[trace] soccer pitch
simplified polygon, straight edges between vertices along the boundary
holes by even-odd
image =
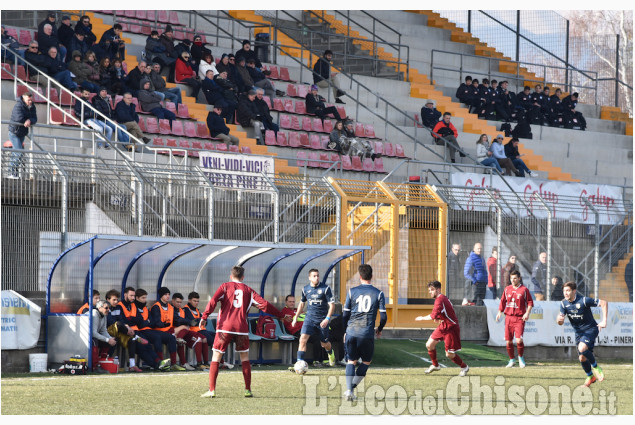
[[[100,415],[110,413],[122,415],[188,415],[194,413],[204,415],[278,415],[282,414],[297,415],[418,415],[519,414],[540,415],[633,414],[632,364],[599,362],[603,366],[606,379],[587,388],[579,387],[584,381],[584,373],[577,362],[555,363],[528,362],[527,368],[505,368],[506,356],[485,347],[466,343],[461,355],[471,368],[467,377],[458,377],[458,367],[441,356],[439,360],[448,367],[427,376],[424,371],[429,364],[424,341],[402,340],[384,340],[378,342],[374,364],[357,390],[358,400],[352,403],[344,401],[342,396],[346,388],[343,367],[310,368],[306,375],[300,376],[279,366],[252,366],[252,387],[254,398],[243,398],[243,377],[239,366],[230,371],[220,371],[217,384],[217,399],[200,399],[208,385],[208,372],[192,372],[70,376],[49,375],[2,377],[2,414],[77,414]]]

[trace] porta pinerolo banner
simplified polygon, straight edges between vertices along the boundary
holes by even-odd
[[[274,172],[274,158],[265,156],[261,156],[217,153],[211,152],[202,152],[199,154],[201,168],[212,184],[216,187],[223,187],[231,189],[250,190],[256,191],[265,190],[270,187],[262,175],[273,176]]]
[[[555,322],[560,311],[560,301],[534,301],[534,307],[526,324],[523,338],[525,346],[541,345],[546,346],[575,346],[575,332],[570,324],[568,318],[565,319],[564,325],[560,326]],[[633,303],[613,303],[609,301],[607,327],[600,331],[596,345],[613,346],[633,346]],[[487,321],[489,333],[488,345],[497,346],[505,346],[504,333],[505,318],[502,314],[499,322],[495,321],[499,306],[500,300],[484,300],[487,311]],[[599,323],[601,319],[601,307],[593,307],[592,309],[595,320]]]
[[[1,293],[2,302],[1,307],[1,350],[16,349],[22,350],[35,347],[39,338],[41,322],[41,308],[36,304],[23,297],[14,291],[4,289]]]

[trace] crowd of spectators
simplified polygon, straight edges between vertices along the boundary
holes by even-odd
[[[477,160],[483,165],[495,168],[498,172],[502,173],[504,167],[506,175],[514,175],[520,177],[530,176],[536,178],[538,177],[538,173],[529,169],[521,157],[525,154],[520,154],[518,150],[519,139],[515,137],[511,138],[503,147],[502,143],[505,138],[500,133],[490,144],[487,134],[481,134],[476,143]]]

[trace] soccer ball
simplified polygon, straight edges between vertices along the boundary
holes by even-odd
[[[301,375],[305,374],[308,370],[308,366],[307,362],[303,360],[300,360],[295,363],[294,368],[295,372],[300,375]]]

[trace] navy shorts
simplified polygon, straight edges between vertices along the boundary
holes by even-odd
[[[357,360],[361,358],[363,362],[370,362],[372,359],[374,351],[374,338],[365,338],[347,335],[345,343],[346,347],[346,352],[349,360]]]
[[[320,342],[325,343],[329,342],[329,326],[322,329],[320,325],[321,321],[316,320],[306,317],[301,330],[301,334],[313,335],[319,331],[320,335]]]
[[[599,334],[599,330],[596,326],[595,328],[591,329],[578,333],[576,331],[575,338],[576,346],[581,342],[585,343],[589,350],[593,350],[595,342]]]

